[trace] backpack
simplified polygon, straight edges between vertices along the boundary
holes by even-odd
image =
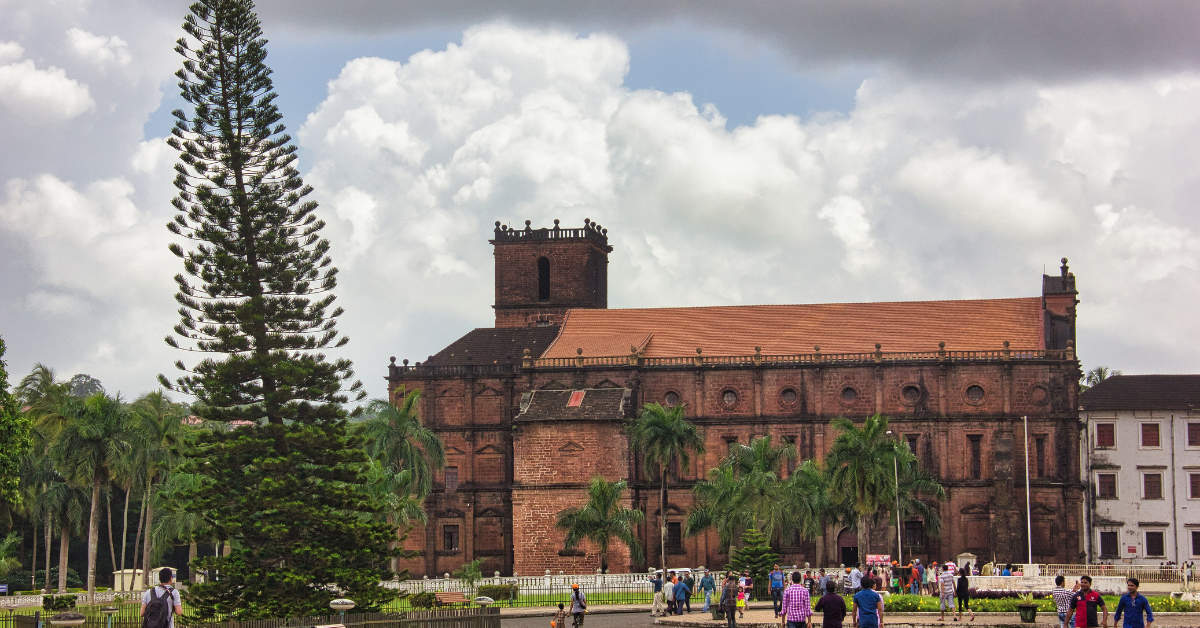
[[[151,592],[151,600],[146,606],[145,612],[142,618],[142,628],[168,628],[174,611],[173,596],[173,589],[164,585],[159,585],[162,589],[163,593],[156,598]]]

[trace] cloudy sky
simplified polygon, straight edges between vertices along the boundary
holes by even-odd
[[[585,217],[600,222],[612,236],[611,307],[1013,297],[1039,295],[1041,273],[1068,256],[1080,288],[1080,353],[1086,367],[1104,364],[1133,374],[1200,370],[1200,212],[1200,2],[952,1],[581,2],[442,0],[268,0],[259,4],[281,107],[333,243],[348,355],[373,395],[382,395],[387,356],[420,360],[471,328],[491,325],[492,265],[488,236],[493,222],[580,225]],[[145,392],[178,356],[162,340],[176,319],[171,278],[180,265],[166,250],[174,155],[164,142],[172,109],[183,106],[172,76],[181,61],[172,50],[187,4],[160,0],[0,0],[0,333],[8,344],[9,371],[19,377],[40,360],[65,376],[87,372],[128,397]]]

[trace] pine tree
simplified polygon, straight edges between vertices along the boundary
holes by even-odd
[[[333,308],[336,273],[311,194],[294,167],[296,149],[280,124],[260,25],[250,0],[201,0],[191,5],[176,50],[185,60],[177,75],[183,98],[194,107],[190,120],[180,109],[169,144],[181,153],[174,183],[179,192],[172,205],[180,212],[168,226],[175,235],[195,243],[190,249],[172,243],[170,250],[183,260],[184,272],[176,276],[181,319],[168,345],[208,355],[190,368],[177,361],[184,375],[171,382],[160,375],[164,387],[195,396],[197,415],[217,422],[245,421],[250,425],[207,433],[196,441],[180,471],[198,475],[198,487],[183,494],[184,508],[201,516],[215,537],[232,546],[230,555],[199,559],[194,566],[214,577],[190,590],[190,604],[200,618],[228,615],[240,619],[325,613],[330,599],[345,594],[367,611],[395,595],[378,584],[392,575],[386,568],[395,529],[375,519],[381,508],[366,489],[364,474],[369,464],[358,440],[347,435],[344,402],[366,397],[348,359],[329,361],[322,351],[346,345],[334,326],[342,310]]]
[[[21,500],[20,491],[20,469],[21,461],[30,443],[29,438],[30,421],[19,409],[17,402],[9,390],[6,363],[3,358],[5,351],[4,341],[0,337],[0,503],[19,504]]]
[[[735,550],[731,556],[731,561],[727,568],[738,572],[749,571],[756,584],[756,590],[763,583],[775,564],[779,559],[779,555],[773,552],[767,535],[754,528],[749,528],[742,536],[743,547]]]

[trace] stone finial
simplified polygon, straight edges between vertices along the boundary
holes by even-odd
[[[402,361],[404,366],[406,367],[409,365],[409,361],[407,358]]]
[[[881,363],[883,353],[881,349],[881,343],[875,343],[874,361],[877,363]]]
[[[762,360],[761,346],[755,346],[755,352],[753,358],[753,362],[756,364],[761,364]]]
[[[555,219],[553,220],[554,228],[557,230],[559,227],[560,222],[559,219]]]
[[[701,355],[702,353],[702,348],[698,347],[696,349],[696,353],[697,355]]]
[[[1061,260],[1061,265],[1060,270],[1062,278],[1065,280],[1069,275],[1068,259],[1064,256]]]
[[[534,366],[534,361],[531,355],[530,349],[527,348],[523,350],[522,363],[522,368],[530,368]]]
[[[583,353],[583,349],[581,348],[577,348],[577,355],[582,355]]]
[[[390,359],[390,364],[394,366],[396,361],[396,357],[395,356],[391,356]]]
[[[531,226],[531,220],[526,220],[525,223],[527,229],[529,229]]]

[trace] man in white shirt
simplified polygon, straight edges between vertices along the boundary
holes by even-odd
[[[160,584],[144,592],[139,615],[146,616],[147,608],[151,602],[169,594],[172,611],[168,616],[167,628],[174,628],[174,616],[183,614],[182,606],[179,592],[174,587],[175,580],[173,571],[169,568],[162,568],[159,573]]]
[[[850,573],[850,585],[853,593],[858,592],[861,588],[862,573],[859,569],[859,565],[856,563],[853,567]]]
[[[941,574],[938,577],[938,581],[941,615],[939,621],[944,621],[945,612],[949,609],[952,614],[952,618],[957,619],[954,615],[954,605],[956,585],[955,577],[953,571],[949,570],[949,565],[943,565]]]

